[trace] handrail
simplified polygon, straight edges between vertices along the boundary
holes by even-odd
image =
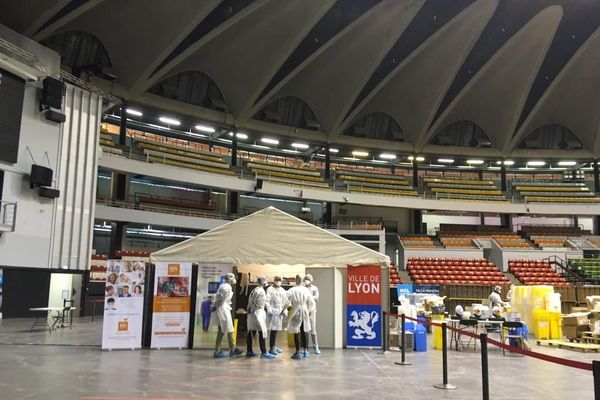
[[[566,259],[564,260],[560,257],[556,255],[551,255],[544,260],[548,261],[550,265],[554,265],[556,267],[556,271],[560,274],[567,276],[567,280],[576,285],[581,285],[585,284],[585,279],[584,279],[569,268],[567,267],[566,263]]]

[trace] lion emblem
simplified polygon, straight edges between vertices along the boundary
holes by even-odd
[[[376,332],[372,329],[378,321],[379,317],[378,313],[374,311],[370,313],[367,311],[361,311],[360,315],[356,310],[351,313],[353,320],[348,322],[349,326],[355,328],[354,333],[352,337],[354,339],[367,339],[371,340],[376,338]]]

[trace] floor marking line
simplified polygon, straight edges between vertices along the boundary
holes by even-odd
[[[389,379],[391,380],[396,387],[401,388],[401,386],[397,381],[396,383],[395,379],[379,366],[368,354],[361,350],[361,352],[372,364],[376,366],[379,371]],[[410,399],[414,400],[413,396]],[[402,395],[405,396],[405,394]]]

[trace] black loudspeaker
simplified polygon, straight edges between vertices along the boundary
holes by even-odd
[[[45,118],[48,120],[58,123],[64,123],[66,119],[66,115],[52,110],[48,110],[45,114]]]
[[[49,168],[34,164],[31,168],[30,179],[30,188],[33,188],[43,186],[51,186],[52,184],[53,171]]]
[[[62,108],[63,96],[65,88],[65,85],[62,81],[49,77],[44,79],[40,103],[40,109],[43,110],[50,108],[61,110]]]
[[[262,189],[263,185],[263,180],[261,179],[257,179],[256,182],[255,186],[255,190]]]
[[[47,187],[40,187],[39,192],[39,196],[42,197],[54,199],[54,198],[58,198],[60,194],[60,191],[58,190]]]

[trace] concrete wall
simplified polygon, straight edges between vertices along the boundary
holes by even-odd
[[[17,164],[8,164],[0,161],[0,169],[5,171],[2,200],[10,202],[17,202],[16,231],[0,235],[0,266],[41,267],[50,267],[51,240],[54,217],[54,200],[39,197],[36,191],[29,188],[29,177],[31,166],[33,162],[27,150],[30,150],[37,164],[52,168],[56,176],[59,164],[58,157],[60,133],[60,125],[44,119],[43,114],[38,111],[40,91],[35,85],[27,84],[25,89],[25,93]]]
[[[548,258],[550,256],[555,255],[563,259],[570,258],[582,258],[584,253],[580,250],[571,250],[565,249],[565,251],[555,250],[530,250],[526,249],[514,250],[506,250],[499,247],[495,241],[492,241],[492,247],[489,254],[489,258],[497,267],[503,271],[508,271],[508,264],[509,260],[523,259],[532,260],[540,260]]]

